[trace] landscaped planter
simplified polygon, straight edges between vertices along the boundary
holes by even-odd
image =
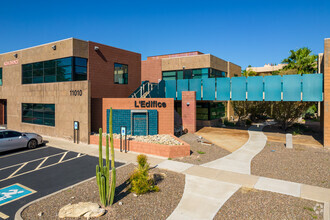
[[[127,140],[127,145],[128,151],[130,151],[147,154],[155,155],[170,158],[174,158],[188,156],[190,155],[190,145],[181,140],[173,135],[171,135],[172,137],[182,143],[182,145],[167,145],[151,143],[144,142],[140,142],[133,140]],[[90,144],[93,144],[98,145],[99,141],[99,136],[97,135],[91,135],[90,138]],[[120,148],[120,139],[114,139],[114,147],[118,149]],[[106,143],[106,139],[104,135],[103,137],[103,145],[104,147]]]

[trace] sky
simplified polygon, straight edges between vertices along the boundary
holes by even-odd
[[[149,56],[181,52],[198,51],[211,54],[239,65],[244,69],[249,65],[256,66],[262,66],[267,63],[279,64],[284,58],[289,57],[289,51],[308,46],[315,54],[322,53],[324,49],[324,38],[330,38],[330,0],[271,1],[267,0],[260,1],[252,0],[239,1],[221,0],[216,1],[200,0],[182,1],[178,0],[128,1],[123,0],[115,1],[83,1],[60,0],[54,1],[15,0],[17,1],[1,1],[0,8],[0,53],[8,52],[72,37],[84,40],[88,40],[140,53],[143,61]]]

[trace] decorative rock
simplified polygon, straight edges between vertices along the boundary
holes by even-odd
[[[291,149],[293,148],[292,141],[292,134],[286,134],[286,148]]]
[[[174,138],[170,135],[164,134],[159,134],[157,135],[139,136],[135,136],[127,135],[127,139],[130,140],[132,140],[140,142],[152,143],[166,145],[183,145],[182,143]],[[116,139],[120,139],[120,135],[118,134],[113,134],[113,138]],[[107,135],[104,132],[103,136]],[[97,136],[99,135],[97,134],[93,134]]]
[[[72,199],[76,198],[74,197],[74,196],[70,198]]]
[[[121,202],[119,202],[120,207],[123,203]]]
[[[58,215],[60,219],[61,218],[77,218],[83,216],[89,219],[90,218],[96,218],[101,216],[105,213],[105,209],[100,208],[100,207],[97,203],[87,202],[80,202],[77,204],[69,204],[61,208]]]
[[[37,214],[39,215],[37,216],[41,217],[43,214],[43,212],[41,212]]]
[[[133,193],[133,196],[136,197],[137,197],[137,194]]]

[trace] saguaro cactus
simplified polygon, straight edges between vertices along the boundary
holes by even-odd
[[[114,200],[115,191],[116,185],[116,174],[114,158],[114,147],[113,143],[112,124],[112,109],[111,107],[110,114],[110,120],[109,124],[110,132],[111,154],[111,159],[112,157],[111,164],[112,169],[111,174],[111,186],[110,183],[110,173],[109,150],[109,136],[107,133],[106,138],[106,166],[103,166],[103,162],[102,141],[102,128],[99,129],[99,165],[96,165],[96,177],[99,190],[99,192],[100,200],[103,206],[112,205]]]

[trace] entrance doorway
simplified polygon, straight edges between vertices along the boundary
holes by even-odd
[[[7,100],[3,99],[0,99],[0,126],[5,127],[7,123]]]
[[[141,136],[145,136],[148,135],[148,117],[147,112],[132,112],[133,116],[132,114],[133,121],[132,126],[133,127],[132,131],[133,135]]]

